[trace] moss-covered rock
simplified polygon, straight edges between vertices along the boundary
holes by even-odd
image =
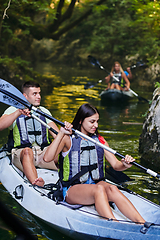
[[[143,124],[142,134],[140,135],[139,144],[139,151],[141,155],[141,161],[145,160],[145,163],[148,162],[148,167],[153,167],[160,170],[160,88],[158,88],[154,91],[153,96],[152,103],[149,109],[145,120]]]

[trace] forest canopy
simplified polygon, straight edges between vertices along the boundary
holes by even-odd
[[[19,57],[23,60],[31,60],[33,56],[29,53],[34,40],[51,39],[55,41],[59,41],[61,48],[65,52],[66,45],[77,40],[76,48],[80,49],[81,53],[91,53],[98,54],[109,59],[123,59],[127,57],[136,57],[150,62],[150,64],[158,62],[160,57],[160,2],[155,0],[151,1],[147,0],[64,0],[41,0],[37,1],[27,0],[1,0],[0,40],[1,63],[4,57],[12,58]]]

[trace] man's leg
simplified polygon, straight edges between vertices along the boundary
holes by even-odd
[[[35,184],[39,186],[43,186],[44,184],[44,180],[40,177],[38,178],[37,170],[36,169],[34,163],[34,157],[33,150],[29,148],[25,148],[21,151],[20,156],[20,160],[22,164],[23,168],[23,171],[29,181],[33,184]]]
[[[47,149],[47,147],[45,147],[42,151],[41,148],[36,146],[35,148],[36,148],[37,157],[36,160],[36,166],[40,168],[50,169],[53,170],[57,170],[58,172],[58,169],[56,165],[55,164],[54,160],[50,162],[45,162],[43,159],[44,156]]]

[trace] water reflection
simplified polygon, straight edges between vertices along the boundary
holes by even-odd
[[[112,125],[117,125],[118,122],[121,116],[121,115],[126,118],[128,118],[128,114],[129,108],[128,106],[119,106],[109,105],[111,106],[107,106],[106,109],[107,114],[109,119],[110,119]]]
[[[64,120],[72,122],[73,119],[78,108],[84,103],[88,101],[90,101],[90,99],[98,99],[99,95],[97,91],[93,89],[84,90],[84,86],[82,85],[66,85],[61,87],[53,89],[52,94],[45,96],[44,104],[53,114],[53,116],[58,115],[58,118],[64,121]]]

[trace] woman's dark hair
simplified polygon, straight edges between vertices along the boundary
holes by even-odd
[[[73,124],[73,128],[77,130],[81,131],[81,126],[85,118],[89,117],[97,113],[99,114],[99,113],[98,109],[90,104],[86,103],[86,104],[81,105],[76,114],[74,119],[72,123]],[[98,131],[97,128],[95,133],[98,134]]]

